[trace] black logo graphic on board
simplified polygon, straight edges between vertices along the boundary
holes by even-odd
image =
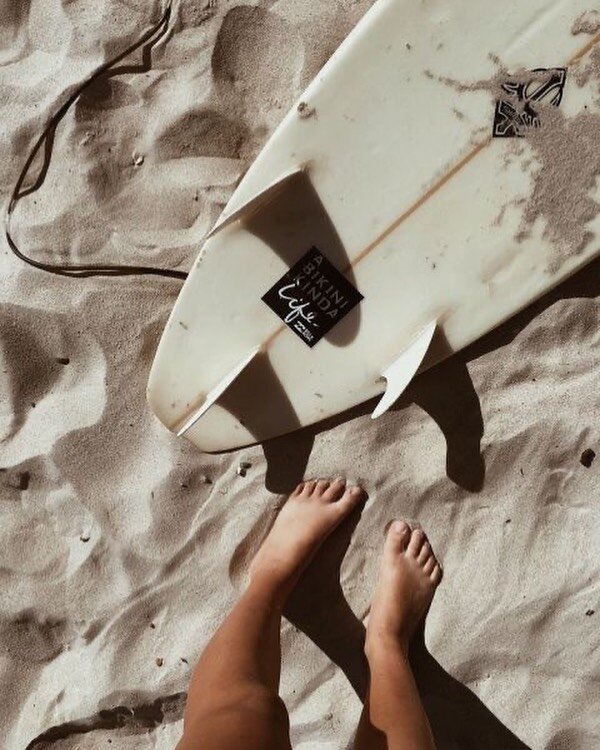
[[[549,69],[539,68],[531,71],[531,78],[508,81],[501,85],[507,96],[496,103],[493,131],[493,137],[523,137],[527,128],[538,127],[542,124],[536,103],[543,103],[558,107],[562,100],[567,72],[566,68],[553,68]]]
[[[316,247],[312,247],[261,299],[275,312],[280,319],[311,348],[351,311],[364,298],[355,288],[328,260]]]

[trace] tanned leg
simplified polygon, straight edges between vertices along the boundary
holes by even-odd
[[[396,521],[391,525],[385,541],[378,583],[368,622],[365,649],[370,670],[370,682],[368,694],[355,739],[355,750],[435,750],[433,737],[408,659],[409,643],[416,629],[422,622],[429,608],[436,588],[442,577],[442,570],[423,531],[419,529],[413,530],[403,521]]]
[[[346,488],[343,479],[304,482],[296,488],[279,513],[274,525],[251,565],[250,582],[245,592],[204,650],[192,678],[184,715],[184,733],[177,750],[290,750],[289,721],[285,707],[278,695],[280,672],[280,623],[285,602],[298,579],[320,545],[365,496],[359,487]]]

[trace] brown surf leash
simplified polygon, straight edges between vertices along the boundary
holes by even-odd
[[[144,57],[149,56],[153,47],[168,33],[172,9],[169,2],[160,20],[137,41],[121,53],[105,63],[95,71],[82,83],[77,86],[58,110],[50,119],[28,155],[11,194],[6,215],[5,233],[8,244],[15,256],[28,265],[43,271],[64,277],[81,278],[96,276],[117,276],[150,275],[168,277],[183,280],[187,279],[187,273],[183,271],[139,265],[69,264],[57,264],[35,260],[19,249],[11,233],[11,222],[15,208],[20,200],[36,191],[42,186],[50,163],[52,147],[56,130],[60,122],[70,108],[86,90],[100,78],[116,74],[112,69],[120,62],[142,47]],[[32,164],[43,149],[44,162],[39,174],[34,183],[28,187],[24,186]]]

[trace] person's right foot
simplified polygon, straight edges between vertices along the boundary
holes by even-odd
[[[359,486],[347,486],[343,478],[331,480],[305,481],[298,486],[281,509],[269,533],[250,566],[250,581],[260,579],[267,580],[283,592],[288,593],[321,544],[329,535],[366,497],[365,491]]]
[[[423,531],[419,529],[412,530],[405,521],[394,521],[389,528],[385,541],[378,582],[372,604],[368,622],[365,648],[368,655],[380,646],[397,645],[407,654],[410,640],[416,629],[427,613],[436,589],[442,578],[442,570]]]

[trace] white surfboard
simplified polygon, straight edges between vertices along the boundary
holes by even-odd
[[[384,391],[374,417],[390,407],[416,372],[455,352],[490,330],[600,254],[598,190],[585,159],[586,148],[600,148],[599,67],[600,17],[585,0],[508,0],[500,6],[493,0],[379,0],[336,52],[283,121],[244,178],[205,243],[166,326],[150,375],[147,398],[163,424],[207,451],[230,449],[274,437],[329,417]]]

